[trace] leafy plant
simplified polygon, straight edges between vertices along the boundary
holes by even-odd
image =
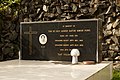
[[[113,79],[111,80],[120,80],[120,70],[118,69],[117,69],[113,71]]]
[[[0,3],[0,11],[5,9],[12,5],[13,4],[19,4],[20,2],[20,0],[1,0]]]

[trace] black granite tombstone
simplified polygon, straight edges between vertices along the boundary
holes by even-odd
[[[81,19],[83,20],[78,20],[60,21],[51,21],[33,22],[21,22],[20,31],[20,41],[21,55],[21,59],[26,60],[44,60],[67,61],[71,61],[70,51],[73,49],[79,49],[81,56],[80,54],[79,61],[93,60],[92,61],[100,62],[102,57],[101,54],[101,34],[101,30],[103,29],[100,29],[102,24],[101,20],[97,19]]]

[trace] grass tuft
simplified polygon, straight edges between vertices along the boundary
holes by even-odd
[[[120,69],[114,69],[113,72],[113,79],[111,80],[120,80]]]

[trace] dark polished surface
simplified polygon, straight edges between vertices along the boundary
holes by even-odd
[[[101,59],[101,56],[99,55],[101,50],[99,49],[100,45],[100,43],[98,37],[100,34],[99,28],[101,27],[101,21],[97,19],[85,19],[87,20],[82,20],[64,21],[58,21],[52,22],[54,21],[42,22],[22,22],[21,25],[20,29],[21,31],[20,36],[21,34],[21,55],[22,59],[35,60],[55,60],[70,61],[71,59],[70,53],[71,49],[78,48],[81,54],[79,58],[79,61],[90,60],[97,61]],[[41,35],[45,35],[47,37],[43,41],[47,40],[46,41],[45,43],[40,41]]]

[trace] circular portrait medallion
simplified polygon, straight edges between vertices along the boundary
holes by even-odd
[[[39,37],[39,42],[43,45],[47,43],[47,36],[45,34],[41,34]]]

